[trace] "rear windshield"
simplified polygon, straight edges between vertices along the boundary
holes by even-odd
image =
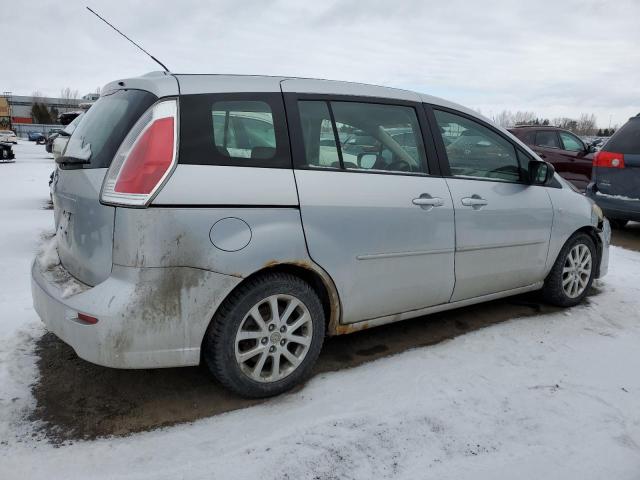
[[[62,168],[108,168],[118,148],[133,125],[157,98],[153,94],[140,90],[118,90],[113,93],[102,96],[86,113],[73,131],[63,155],[57,160]]]
[[[617,153],[628,154],[640,154],[640,118],[632,118],[615,133],[603,148],[603,150]]]

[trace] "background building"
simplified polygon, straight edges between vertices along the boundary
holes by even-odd
[[[5,97],[9,107],[10,115],[12,124],[17,123],[21,124],[28,123],[40,123],[32,116],[33,105],[38,104],[44,105],[51,114],[52,119],[57,123],[57,116],[61,113],[70,111],[79,110],[81,103],[86,103],[87,100],[81,99],[72,99],[45,97],[22,96],[16,95],[6,95]]]

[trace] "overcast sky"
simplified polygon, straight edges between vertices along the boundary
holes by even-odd
[[[12,7],[0,19],[4,55],[0,73],[0,90],[29,95],[35,90],[56,97],[64,86],[79,90],[81,96],[114,79],[138,75],[159,67],[85,10],[84,5],[91,6],[178,73],[224,73],[289,75],[357,81],[413,89],[459,102],[490,116],[504,109],[533,111],[544,117],[577,116],[583,112],[596,113],[601,127],[623,122],[640,111],[640,1],[502,0],[285,1],[253,0],[108,0],[34,0],[24,3],[8,0]]]

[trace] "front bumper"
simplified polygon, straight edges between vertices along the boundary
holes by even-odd
[[[601,243],[600,262],[597,278],[601,278],[605,276],[608,271],[609,257],[609,250],[611,239],[611,229],[609,221],[605,218],[602,223],[602,227],[598,234]]]
[[[89,287],[57,272],[42,269],[36,259],[32,266],[32,292],[34,307],[47,328],[76,351],[79,357],[99,365],[117,368],[153,368],[197,365],[200,360],[200,345],[208,324],[218,306],[241,279],[200,269],[185,267],[151,268],[134,268],[114,265],[110,278],[94,287]],[[97,324],[88,324],[78,319],[78,312],[98,318]]]

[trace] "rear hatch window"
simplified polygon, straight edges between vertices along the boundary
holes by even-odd
[[[636,154],[640,155],[640,117],[635,117],[630,120],[617,131],[612,138],[608,141],[603,150],[625,154]]]
[[[75,129],[62,156],[56,159],[62,169],[93,168],[108,168],[118,148],[133,125],[142,114],[146,110],[153,104],[157,97],[151,93],[139,90],[119,90],[103,96],[89,109]]]
[[[95,285],[106,279],[111,272],[115,213],[115,207],[100,204],[101,185],[118,148],[133,125],[156,99],[155,95],[141,90],[120,90],[100,98],[87,112],[74,129],[63,155],[57,161],[60,167],[52,185],[58,254],[62,264],[71,275],[85,284]]]

